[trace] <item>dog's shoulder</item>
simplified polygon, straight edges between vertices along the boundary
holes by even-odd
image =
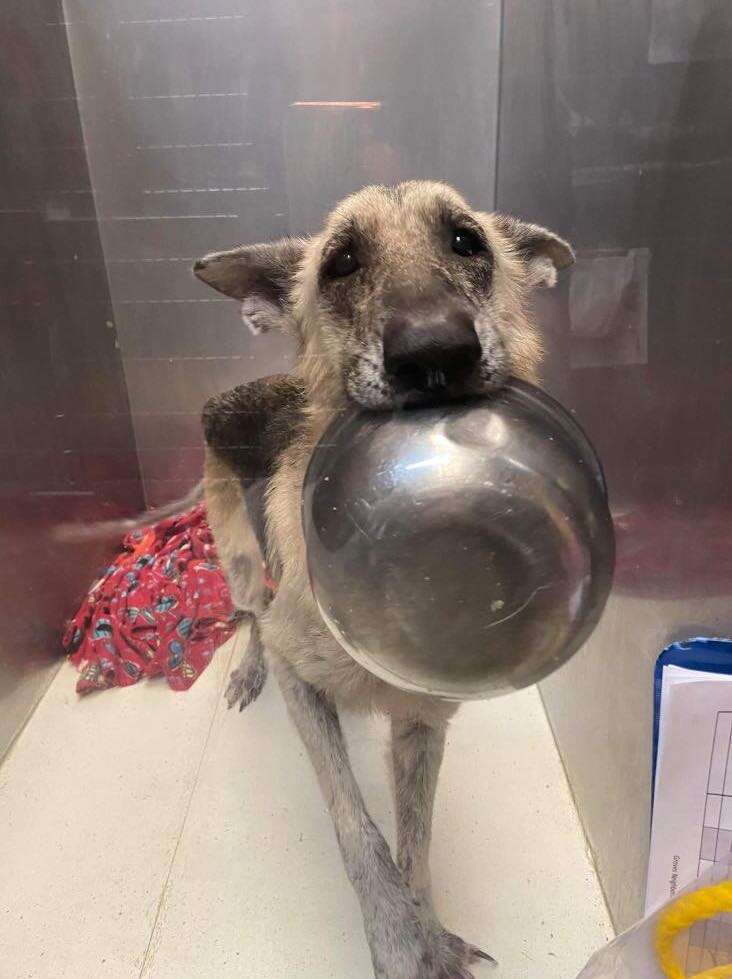
[[[286,373],[254,380],[211,398],[204,407],[202,418],[205,441],[209,448],[222,458],[245,480],[268,479],[273,474],[280,456],[292,444],[303,421],[306,400],[304,386],[297,377]]]

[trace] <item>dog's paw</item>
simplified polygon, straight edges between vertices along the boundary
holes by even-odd
[[[229,709],[238,703],[240,712],[249,705],[255,701],[262,691],[267,677],[267,666],[261,659],[254,663],[244,663],[232,672],[225,694]]]
[[[439,937],[439,943],[443,950],[442,954],[447,970],[443,975],[452,979],[453,973],[448,970],[453,969],[456,976],[472,976],[467,967],[482,963],[494,967],[498,964],[494,958],[476,946],[466,942],[458,936],[443,929]],[[442,972],[439,977],[442,979]]]
[[[439,927],[431,937],[427,948],[422,954],[422,962],[417,974],[422,979],[476,979],[471,967],[483,962],[493,967],[497,964],[492,957],[475,946],[466,942],[459,937]]]
[[[476,964],[483,963],[492,967],[496,965],[495,960],[485,952],[444,929],[437,922],[422,922],[420,927],[414,928],[415,922],[409,922],[410,927],[400,934],[396,929],[388,936],[389,940],[381,949],[374,949],[375,979],[478,979],[470,969]]]

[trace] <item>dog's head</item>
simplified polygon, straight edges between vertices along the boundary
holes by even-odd
[[[346,199],[331,214],[322,233],[310,239],[292,239],[208,255],[195,265],[195,274],[216,289],[243,302],[246,315],[263,329],[275,323],[295,334],[299,342],[299,367],[314,397],[347,398],[367,408],[385,408],[486,393],[512,376],[534,379],[542,348],[526,308],[527,293],[537,285],[554,285],[557,271],[573,263],[573,251],[565,241],[543,228],[500,215],[475,212],[453,189],[439,183],[409,182],[393,188],[369,187]]]

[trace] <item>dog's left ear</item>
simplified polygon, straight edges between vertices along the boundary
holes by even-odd
[[[227,251],[208,254],[194,264],[193,270],[195,275],[204,282],[225,295],[243,302],[243,315],[259,329],[267,329],[285,318],[293,284],[304,254],[305,243],[303,239],[288,238],[272,243],[244,246]]]
[[[491,215],[499,229],[508,237],[517,253],[523,260],[527,269],[530,286],[554,286],[557,279],[557,272],[572,265],[575,260],[575,254],[568,242],[552,232],[538,225],[526,223],[514,217],[498,214]]]

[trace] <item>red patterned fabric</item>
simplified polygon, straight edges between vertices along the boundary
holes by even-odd
[[[81,694],[117,685],[128,686],[141,678],[164,674],[172,690],[187,690],[207,667],[216,648],[233,633],[237,618],[217,557],[203,503],[185,514],[166,519],[146,530],[133,532],[124,538],[121,553],[91,589],[75,616],[67,623],[62,644],[80,673],[76,689]]]

